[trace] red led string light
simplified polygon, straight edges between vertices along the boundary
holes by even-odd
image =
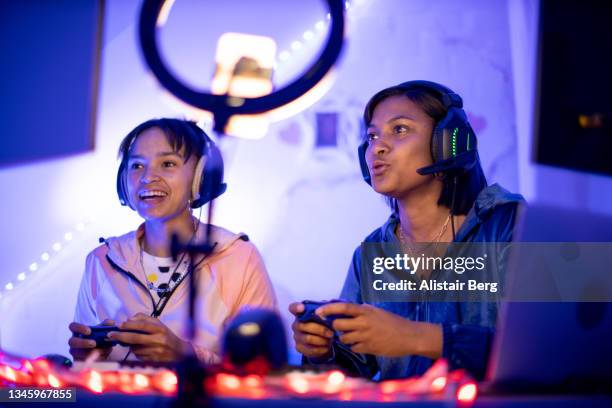
[[[340,371],[336,370],[318,373],[295,371],[280,376],[263,376],[256,373],[242,376],[226,372],[219,372],[208,377],[202,386],[207,388],[207,393],[221,397],[237,397],[249,399],[277,398],[314,398],[353,401],[408,401],[432,398],[459,402],[462,406],[471,405],[478,395],[477,384],[462,370],[448,372],[448,364],[441,359],[420,377],[397,380],[388,380],[377,383],[359,378],[348,377]],[[0,386],[77,387],[87,389],[94,393],[117,392],[130,395],[139,394],[158,394],[175,397],[178,386],[178,379],[175,373],[168,369],[143,369],[139,371],[129,371],[122,369],[111,371],[84,370],[76,371],[54,367],[45,359],[30,360],[19,358],[0,352]]]

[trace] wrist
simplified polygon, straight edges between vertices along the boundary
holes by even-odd
[[[423,322],[411,322],[416,325],[415,327],[415,337],[414,350],[413,354],[419,355],[434,359],[439,358],[442,354],[443,340],[442,327],[440,324],[436,324]]]

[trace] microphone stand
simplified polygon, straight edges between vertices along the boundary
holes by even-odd
[[[189,258],[188,279],[189,283],[188,310],[187,327],[189,339],[192,344],[195,342],[197,330],[197,313],[195,305],[198,294],[197,280],[194,259],[195,255],[200,254],[205,258],[211,254],[214,248],[212,241],[212,231],[213,199],[208,204],[207,222],[204,243],[181,243],[176,235],[172,236],[171,249],[173,258],[182,251],[187,251]],[[194,352],[187,354],[177,366],[178,391],[175,407],[186,407],[197,406],[204,407],[209,405],[208,396],[205,389],[204,382],[207,376],[207,371]]]

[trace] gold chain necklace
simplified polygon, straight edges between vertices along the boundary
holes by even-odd
[[[449,223],[451,219],[451,214],[449,214],[437,235],[427,242],[429,242],[428,248],[432,244],[436,244],[440,242],[441,238],[446,231],[448,227]],[[407,237],[402,227],[401,228],[401,223],[397,223],[397,229],[396,233],[399,240],[403,245],[409,246],[416,243]]]
[[[424,246],[420,249],[424,252],[430,252],[435,254],[437,251],[439,242],[446,231],[451,220],[452,215],[450,213],[437,235]],[[398,223],[397,228],[397,236],[400,242],[403,251],[410,254],[415,254],[418,248],[414,247],[415,242],[409,239],[405,234],[402,228],[400,223]],[[427,270],[421,269],[421,272],[417,274],[420,279],[424,279],[425,277],[430,275],[431,270]],[[433,248],[431,251],[430,249],[433,244]]]

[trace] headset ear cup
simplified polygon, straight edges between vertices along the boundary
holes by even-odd
[[[206,150],[206,155],[203,156],[196,166],[197,174],[194,174],[194,182],[192,185],[192,194],[194,198],[191,205],[192,208],[198,208],[204,205],[210,201],[218,197],[226,191],[227,185],[223,182],[224,170],[224,165],[222,156],[220,150],[211,142]]]
[[[117,172],[116,185],[116,189],[118,198],[122,206],[128,205],[127,204],[125,200],[125,196],[123,190],[122,174],[124,165],[123,166],[123,162],[121,162]]]
[[[367,163],[365,158],[365,154],[369,144],[365,140],[358,148],[358,157],[361,171],[363,179],[366,183],[371,185],[371,177]]]
[[[433,163],[434,164],[442,160],[443,160],[444,140],[444,129],[437,124],[432,131],[431,144],[431,155]]]
[[[468,121],[464,110],[457,108],[451,108],[444,120],[445,134],[445,140],[446,158],[456,157],[472,149],[474,144],[474,133]]]
[[[132,208],[129,198],[127,190],[127,187],[125,179],[125,170],[123,170],[120,175],[121,194],[120,199],[120,200],[124,206],[125,205],[131,208]]]
[[[205,166],[207,159],[207,155],[202,155],[199,160],[195,167],[193,180],[191,190],[192,203],[194,203],[201,198],[201,185],[204,178],[204,172]]]
[[[461,151],[462,143],[459,141],[464,139],[466,134],[466,119],[462,109],[451,107],[448,111],[444,118],[440,120],[434,129],[434,137],[432,138],[434,149],[431,150],[434,157],[434,163],[456,157]]]
[[[130,198],[128,190],[127,181],[127,172],[125,168],[122,174],[122,180],[121,178],[122,184],[122,191],[125,198],[125,201],[130,209],[135,210],[135,208],[132,204]]]
[[[126,162],[122,161],[119,167],[117,177],[116,187],[119,200],[122,206],[127,206],[133,210],[135,209],[131,203],[129,197],[127,189],[126,176],[127,178],[126,171],[126,166],[127,168]]]

